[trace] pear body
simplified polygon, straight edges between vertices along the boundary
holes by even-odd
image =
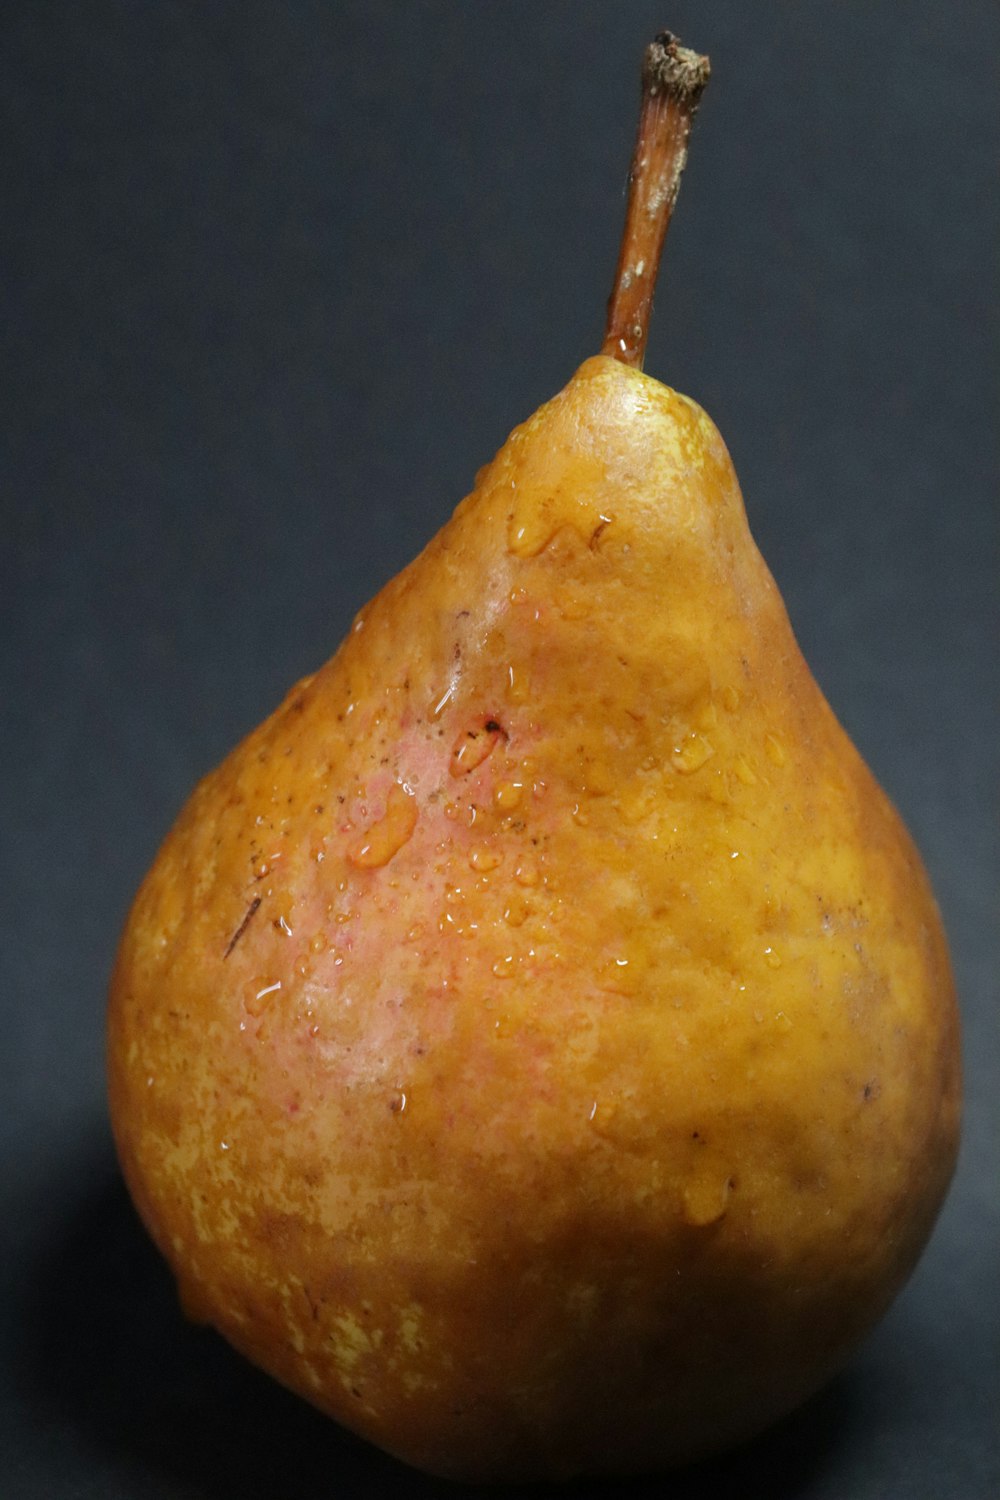
[[[472,1480],[652,1471],[747,1438],[796,1406],[836,1370],[904,1283],[926,1241],[954,1167],[959,1115],[958,1030],[946,942],[922,865],[898,817],[832,714],[800,654],[775,585],[750,536],[733,468],[715,427],[691,400],[600,356],[512,436],[437,538],[359,616],[341,649],[196,789],[142,886],[120,945],[109,1009],[110,1100],[120,1159],[140,1214],[178,1277],[187,1307],[278,1378],[355,1431],[425,1470]]]

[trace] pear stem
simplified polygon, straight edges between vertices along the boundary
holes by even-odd
[[[635,368],[642,369],[654,291],[662,250],[684,167],[692,122],[710,72],[709,59],[680,46],[673,34],[664,31],[649,45],[644,56],[640,113],[630,172],[626,215],[617,269],[611,294],[602,353]]]

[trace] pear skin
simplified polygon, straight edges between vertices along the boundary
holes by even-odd
[[[737,480],[719,433],[698,405],[622,363],[599,355],[512,436],[437,537],[358,617],[339,651],[197,787],[141,888],[120,945],[108,1012],[112,1126],[129,1186],[194,1315],[335,1419],[424,1470],[470,1480],[649,1471],[746,1439],[799,1404],[837,1369],[905,1282],[929,1234],[953,1170],[959,1127],[959,1046],[954,991],[940,919],[920,860],[898,816],[843,731],[801,657],[779,594],[749,532]]]

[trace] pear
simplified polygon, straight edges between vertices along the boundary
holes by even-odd
[[[740,1442],[800,1404],[841,1366],[911,1273],[941,1205],[956,1157],[960,1091],[955,997],[941,922],[917,851],[807,669],[772,578],[749,533],[738,482],[719,432],[695,402],[640,373],[653,278],[707,64],[664,35],[649,50],[625,238],[604,347],[502,447],[438,537],[359,614],[341,648],[195,789],[141,888],[121,940],[108,1009],[110,1102],[120,1161],[139,1212],[178,1279],[186,1310],[333,1418],[416,1466],[460,1479],[519,1479],[657,1470]]]

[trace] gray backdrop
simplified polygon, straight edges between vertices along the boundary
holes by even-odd
[[[714,75],[698,122],[654,319],[647,369],[705,404],[730,444],[755,529],[817,678],[918,837],[950,930],[964,1010],[968,1103],[961,1169],[931,1247],[907,1291],[840,1381],[778,1433],[711,1468],[628,1493],[984,1499],[1000,1485],[996,1007],[996,449],[989,420],[996,393],[997,9],[989,0],[845,3],[536,0],[298,3],[97,0],[62,6],[8,0],[0,27],[3,207],[2,649],[3,879],[0,1487],[6,1496],[154,1499],[454,1494],[351,1441],[178,1317],[168,1279],[137,1226],[115,1171],[103,1105],[102,1008],[114,943],[133,890],[191,784],[335,646],[352,614],[440,525],[506,434],[597,348],[617,245],[643,43],[664,24],[713,57]]]

